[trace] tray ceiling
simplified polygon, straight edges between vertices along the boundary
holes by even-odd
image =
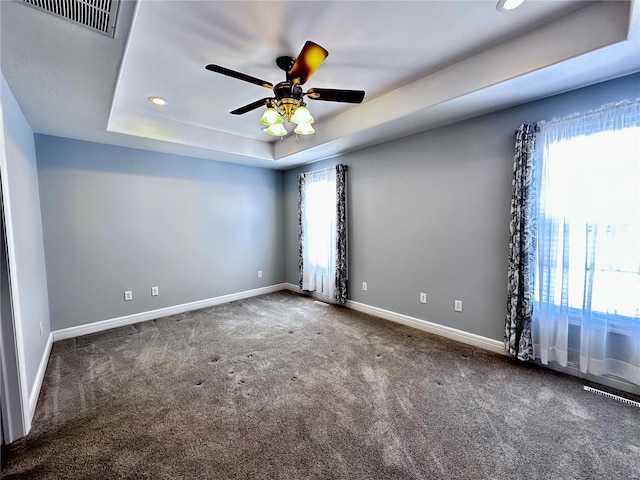
[[[35,132],[274,168],[286,168],[431,128],[640,70],[640,57],[637,53],[638,5],[627,2],[529,1],[510,13],[497,12],[495,1],[468,1],[381,2],[207,1],[122,1],[114,40],[15,2],[0,2],[2,71]],[[275,83],[285,79],[274,60],[281,55],[296,56],[307,39],[327,48],[330,55],[304,87],[359,89],[367,91],[363,104],[353,105],[307,100],[315,120],[316,135],[275,139],[262,132],[259,120],[261,109],[239,116],[229,115],[231,110],[271,94],[267,89],[204,70],[207,63],[217,64]],[[152,94],[164,97],[168,104],[159,108],[147,100]]]

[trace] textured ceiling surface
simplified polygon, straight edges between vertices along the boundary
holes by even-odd
[[[387,1],[338,2],[246,1],[122,1],[114,40],[17,2],[0,2],[2,72],[35,132],[275,168],[285,168],[430,128],[640,70],[640,59],[637,53],[638,5],[623,1],[605,2],[527,0],[521,8],[507,13],[497,12],[494,0],[397,2]],[[315,120],[316,135],[278,140],[263,133],[259,120],[261,108],[237,117],[227,112],[272,94],[268,89],[204,70],[211,62],[276,84],[286,76],[274,63],[280,55],[296,56],[307,39],[328,49],[330,55],[304,87],[365,89],[365,101],[359,105],[307,100]],[[146,99],[153,94],[164,97],[169,104],[158,108]]]

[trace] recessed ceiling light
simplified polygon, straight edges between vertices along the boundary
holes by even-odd
[[[161,97],[157,96],[151,96],[147,98],[149,99],[148,100],[155,105],[162,106],[167,104],[166,100]]]
[[[496,6],[496,9],[501,12],[504,12],[512,10],[520,6],[524,1],[525,0],[499,0]]]

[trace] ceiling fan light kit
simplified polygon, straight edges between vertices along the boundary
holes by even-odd
[[[260,120],[263,125],[268,125],[268,128],[262,130],[269,135],[283,137],[288,133],[283,125],[283,117],[289,121],[296,124],[294,131],[297,135],[309,135],[316,132],[311,125],[314,121],[307,107],[301,102],[298,106],[293,102],[285,102],[280,104],[276,101],[273,105],[266,108]]]
[[[305,93],[301,87],[324,61],[328,55],[328,51],[311,41],[307,41],[296,59],[286,56],[278,57],[275,64],[286,72],[286,80],[275,85],[260,79],[213,64],[206,65],[206,69],[218,73],[261,86],[272,90],[276,97],[270,98],[265,98],[239,108],[229,113],[236,115],[241,115],[262,106],[267,106],[259,122],[268,127],[262,130],[271,135],[283,137],[288,133],[283,124],[283,118],[298,125],[294,130],[295,134],[308,135],[316,133],[311,125],[314,120],[302,99],[305,95],[314,100],[350,103],[360,104],[363,100],[366,92],[359,90],[344,90],[311,88]]]

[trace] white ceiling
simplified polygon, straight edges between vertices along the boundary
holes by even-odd
[[[316,160],[612,78],[640,70],[639,4],[622,1],[593,2],[557,0],[528,0],[514,12],[498,13],[495,0],[307,2],[281,1],[145,1],[121,3],[115,40],[18,2],[0,1],[0,58],[2,71],[34,132],[278,169]],[[316,120],[316,135],[277,140],[261,131],[261,108],[239,117],[227,112],[272,94],[267,89],[205,70],[205,64],[214,63],[277,84],[286,76],[274,63],[280,55],[296,56],[307,39],[326,47],[330,55],[304,87],[366,90],[364,103],[356,105],[308,100],[307,104]],[[159,94],[170,103],[157,108],[146,99]]]

